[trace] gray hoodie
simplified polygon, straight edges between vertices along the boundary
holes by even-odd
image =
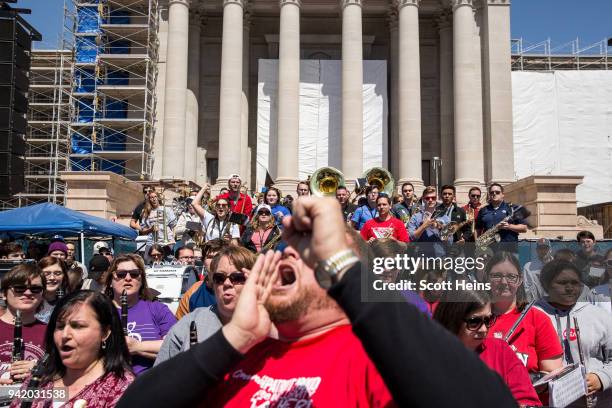
[[[208,307],[201,307],[186,315],[182,318],[173,326],[165,337],[158,354],[154,365],[157,365],[175,356],[181,352],[188,350],[190,346],[190,325],[193,320],[196,324],[198,342],[202,342],[214,334],[217,330],[221,328],[222,324],[218,316],[216,306],[213,305]]]
[[[574,317],[577,318],[580,330],[580,339],[585,361],[587,373],[595,373],[601,381],[604,391],[596,393],[597,401],[597,407],[612,407],[612,316],[603,309],[586,302],[580,302],[567,312],[556,309],[548,303],[546,299],[541,299],[535,304],[548,315],[560,338],[561,343],[565,348],[569,342],[570,353],[566,352],[564,358],[566,364],[580,362],[580,358],[575,333]],[[570,339],[566,342],[566,334],[569,326]]]

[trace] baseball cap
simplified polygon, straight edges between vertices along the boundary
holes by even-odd
[[[271,207],[267,204],[261,204],[256,208],[256,212],[254,213],[258,213],[261,209],[267,209],[270,213],[272,212]]]
[[[107,242],[103,241],[98,241],[94,244],[93,249],[93,254],[99,254],[100,249],[102,248],[106,248],[110,250],[109,244]]]
[[[108,259],[104,256],[99,254],[95,254],[92,258],[89,263],[89,271],[92,272],[102,272],[106,271],[110,267],[110,263]]]

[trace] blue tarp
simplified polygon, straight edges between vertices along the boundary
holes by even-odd
[[[65,237],[79,236],[82,232],[85,237],[103,237],[108,236],[134,240],[137,236],[137,232],[128,227],[97,217],[82,213],[51,203],[43,203],[26,207],[0,212],[0,231],[13,237],[17,237],[25,235],[52,235],[59,234]]]

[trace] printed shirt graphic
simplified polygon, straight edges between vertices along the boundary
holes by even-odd
[[[24,340],[24,360],[39,360],[44,354],[44,337],[47,325],[39,321],[33,323],[22,327],[22,336]],[[10,377],[9,371],[12,360],[12,355],[14,326],[0,320],[0,378],[7,379]]]
[[[543,312],[535,308],[531,308],[512,336],[509,342],[510,347],[514,350],[517,356],[527,368],[529,372],[536,372],[539,370],[538,365],[538,361],[559,357],[564,353],[560,343],[556,332],[547,315]],[[489,331],[488,337],[502,339],[522,313],[515,309],[510,312],[498,317],[495,323]]]
[[[404,242],[409,242],[409,239],[407,231],[403,223],[396,218],[392,217],[385,221],[380,221],[376,218],[367,221],[364,225],[360,232],[362,236],[366,241],[372,238],[380,239],[387,238],[392,238]]]
[[[168,333],[170,329],[176,322],[176,318],[165,304],[156,301],[154,302],[140,300],[134,306],[128,309],[128,322],[127,327],[129,336],[139,341],[160,340]],[[138,375],[147,369],[153,366],[154,360],[145,358],[141,356],[133,355],[132,360],[134,373]],[[118,312],[120,315],[120,308]]]
[[[331,330],[318,337],[292,343],[284,343],[278,340],[268,339],[250,351],[241,363],[226,375],[225,380],[209,393],[209,398],[200,406],[213,407],[285,407],[290,408],[320,406],[355,407],[384,407],[395,406],[391,396],[376,369],[365,353],[358,339],[353,334],[349,324]]]

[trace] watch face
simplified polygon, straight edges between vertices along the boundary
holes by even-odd
[[[317,281],[322,288],[327,289],[331,287],[334,282],[333,281],[332,275],[323,268],[319,267],[315,269],[315,276],[317,280]]]

